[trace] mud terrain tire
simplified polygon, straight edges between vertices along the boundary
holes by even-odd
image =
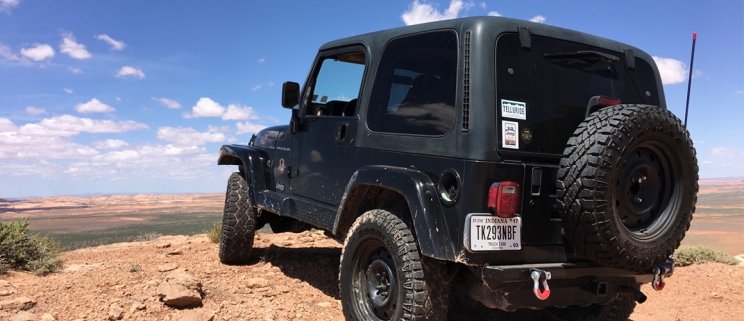
[[[340,263],[340,293],[343,310],[346,320],[446,320],[447,308],[449,302],[446,266],[439,261],[421,256],[413,234],[406,224],[399,218],[386,210],[371,210],[359,217],[352,226],[344,243]]]
[[[225,264],[239,264],[248,262],[249,261],[253,245],[256,226],[256,211],[250,202],[248,191],[248,185],[242,174],[237,173],[232,173],[228,181],[222,223],[222,231],[220,239],[219,256],[220,261]]]
[[[594,113],[581,123],[568,142],[558,171],[557,186],[558,203],[566,236],[578,252],[603,265],[635,272],[646,273],[667,259],[679,245],[689,227],[694,212],[698,187],[698,169],[695,150],[687,131],[679,119],[669,111],[658,107],[641,105],[620,105],[604,108]]]

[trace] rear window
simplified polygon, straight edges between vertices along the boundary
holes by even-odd
[[[518,33],[507,33],[497,39],[496,52],[497,102],[499,110],[497,123],[503,127],[499,132],[502,149],[562,155],[567,141],[584,118],[589,100],[594,96],[606,96],[618,98],[624,103],[638,103],[659,106],[659,99],[652,67],[642,59],[635,58],[635,70],[629,70],[625,65],[625,57],[622,53],[614,52],[578,43],[538,36],[531,36],[531,49],[522,49]],[[572,54],[577,52],[591,52],[587,54]]]

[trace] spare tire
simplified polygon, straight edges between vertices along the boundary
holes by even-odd
[[[619,105],[604,108],[592,114],[581,123],[567,143],[557,176],[558,205],[566,236],[577,252],[602,265],[646,274],[670,257],[679,245],[690,225],[697,198],[698,184],[698,169],[695,150],[687,130],[673,113],[660,107],[641,105]]]

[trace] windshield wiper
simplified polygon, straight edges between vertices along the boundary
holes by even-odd
[[[601,52],[590,50],[585,51],[567,52],[544,54],[545,59],[552,60],[565,60],[578,59],[589,62],[597,62],[603,58],[613,62],[621,60],[616,56]]]

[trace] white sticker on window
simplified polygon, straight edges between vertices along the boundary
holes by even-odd
[[[519,143],[517,133],[519,132],[518,127],[518,123],[510,121],[502,121],[502,148],[519,149]]]
[[[526,103],[522,102],[508,100],[502,99],[501,104],[502,113],[501,114],[503,118],[508,118],[526,120]]]

